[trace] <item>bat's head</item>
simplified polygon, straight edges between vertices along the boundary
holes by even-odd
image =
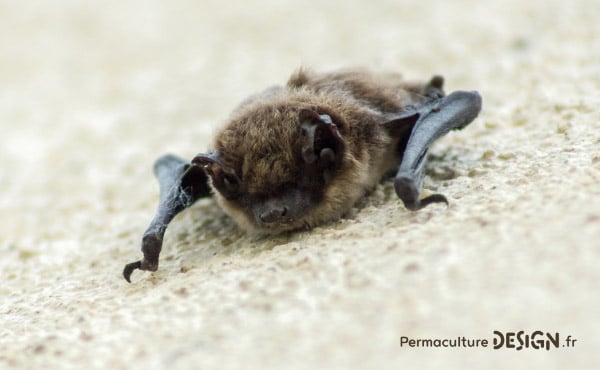
[[[362,194],[362,186],[350,186],[365,180],[355,175],[358,164],[347,152],[346,143],[339,129],[343,125],[342,118],[327,109],[310,106],[281,104],[256,106],[249,112],[235,116],[224,129],[217,135],[213,152],[197,155],[192,162],[203,167],[210,178],[214,194],[221,207],[244,229],[256,234],[272,234],[299,228],[308,228],[322,222],[341,217]]]

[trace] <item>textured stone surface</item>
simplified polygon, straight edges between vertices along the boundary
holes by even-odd
[[[595,369],[599,363],[600,195],[600,10],[596,1],[369,1],[227,1],[56,1],[0,2],[0,219],[0,368],[79,368],[118,369],[191,368],[322,369],[466,368],[477,364],[489,368]],[[435,73],[445,74],[447,90],[478,89],[484,97],[484,111],[467,131],[451,134],[433,148],[426,189],[445,193],[452,204],[409,213],[395,197],[390,183],[383,183],[350,218],[306,232],[259,241],[248,239],[212,202],[205,199],[179,217],[168,231],[158,273],[134,273],[132,285],[121,278],[122,265],[140,257],[139,240],[154,211],[159,193],[150,168],[155,157],[167,151],[189,158],[208,147],[212,134],[240,99],[271,84],[282,83],[300,63],[321,70],[357,65],[402,71],[409,79],[426,79]],[[538,329],[577,337],[577,347],[552,350],[432,349],[399,348],[399,338],[492,338],[492,330],[516,331]]]

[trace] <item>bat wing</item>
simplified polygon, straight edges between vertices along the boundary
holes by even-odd
[[[448,203],[446,198],[441,194],[435,194],[420,200],[419,195],[422,185],[427,152],[433,142],[451,130],[464,128],[475,119],[481,110],[482,102],[481,96],[476,91],[457,91],[445,96],[436,96],[424,103],[409,107],[406,112],[387,121],[384,125],[391,134],[402,139],[400,146],[404,148],[402,154],[402,160],[394,180],[395,191],[408,209],[413,210],[421,209],[431,203],[442,202]]]
[[[168,225],[175,216],[186,208],[190,206],[198,199],[202,197],[210,196],[210,188],[207,181],[207,176],[202,168],[191,164],[183,159],[170,155],[166,155],[155,161],[154,172],[160,186],[160,197],[158,209],[154,218],[145,232],[142,239],[142,245],[143,259],[126,265],[123,271],[124,277],[129,283],[131,274],[137,269],[149,271],[156,271],[158,267],[159,257],[161,251],[164,234]]]

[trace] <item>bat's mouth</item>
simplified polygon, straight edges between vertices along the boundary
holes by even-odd
[[[297,220],[291,220],[287,222],[271,223],[264,223],[256,224],[256,233],[266,236],[279,234],[296,230],[306,229],[310,228],[308,224],[304,222]]]
[[[300,221],[300,224],[297,218],[291,217],[286,217],[286,212],[283,212],[283,214],[275,216],[267,217],[259,215],[258,217],[254,217],[256,226],[263,229],[272,230],[277,230],[286,231],[298,228],[302,226]]]
[[[253,203],[250,207],[249,212],[256,226],[262,228],[269,230],[289,230],[299,228],[303,226],[302,219],[310,212],[311,206],[310,195],[298,188],[292,187],[280,193]]]

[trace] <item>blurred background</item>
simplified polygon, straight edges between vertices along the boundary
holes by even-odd
[[[193,363],[207,366],[273,368],[298,365],[304,360],[330,368],[393,368],[405,365],[463,367],[468,361],[454,352],[401,352],[394,341],[407,327],[416,335],[473,335],[494,320],[508,329],[519,329],[534,319],[523,311],[552,313],[539,322],[546,330],[568,327],[584,335],[598,297],[590,289],[597,276],[599,204],[600,9],[597,0],[502,0],[472,1],[354,0],[308,1],[76,0],[0,1],[0,269],[0,364],[24,368],[83,363],[96,368],[127,368],[132,360],[154,369],[177,359],[183,369]],[[137,257],[138,240],[154,209],[158,190],[150,169],[155,158],[168,151],[189,158],[211,146],[211,136],[241,99],[272,84],[282,84],[300,65],[320,71],[355,66],[398,71],[413,80],[425,80],[435,73],[446,76],[446,90],[478,89],[484,97],[484,112],[468,130],[444,140],[433,153],[455,169],[452,182],[437,182],[459,208],[447,212],[432,210],[408,218],[384,190],[375,195],[381,210],[365,211],[339,234],[326,228],[282,244],[282,256],[240,235],[228,221],[221,221],[241,251],[249,245],[264,251],[239,270],[250,273],[257,292],[298,285],[305,295],[281,295],[274,312],[237,311],[251,298],[238,297],[237,276],[227,283],[219,279],[231,273],[219,258],[229,242],[220,234],[192,237],[214,212],[205,204],[174,231],[179,248],[168,253],[164,273],[153,280],[144,275],[137,287],[124,286],[119,275],[122,264]],[[356,269],[371,279],[349,299],[347,285],[300,274],[295,268],[277,278],[265,273],[271,259],[289,261],[293,249],[319,240],[343,250],[356,237],[366,248],[356,247]],[[452,248],[454,259],[432,266],[429,254],[413,250],[427,268],[406,279],[394,261],[405,261],[406,245],[427,247]],[[593,355],[590,348],[559,357],[531,355],[532,366],[561,368],[574,362],[585,367]],[[140,314],[126,299],[165,302],[163,329],[154,334],[147,324],[158,320],[149,306]],[[207,249],[217,257],[182,277],[188,259],[208,256]],[[311,269],[353,270],[335,258]],[[368,267],[359,267],[390,239],[399,245],[383,250]],[[312,294],[303,284],[330,285],[331,294]],[[533,279],[529,266],[542,258],[546,263],[541,275]],[[293,309],[299,300],[312,308],[313,316]],[[183,306],[190,310],[176,322],[166,320]],[[500,359],[485,352],[468,352],[479,360]],[[220,329],[231,318],[244,332]],[[198,348],[178,348],[191,334]],[[307,252],[314,262],[318,253],[338,253],[332,248]],[[239,262],[248,260],[228,250],[225,256]],[[513,283],[499,284],[499,276],[515,276]],[[382,342],[387,350],[364,358]],[[330,326],[343,310],[342,328]],[[453,277],[465,284],[439,286]],[[432,283],[443,295],[426,295]],[[495,367],[518,360],[504,356]],[[368,314],[353,308],[369,303]],[[482,295],[490,301],[477,311]],[[85,316],[86,330],[74,320]],[[288,325],[269,327],[270,320]],[[256,353],[253,341],[264,345]],[[463,245],[473,246],[465,257]],[[287,340],[298,347],[282,346]]]

